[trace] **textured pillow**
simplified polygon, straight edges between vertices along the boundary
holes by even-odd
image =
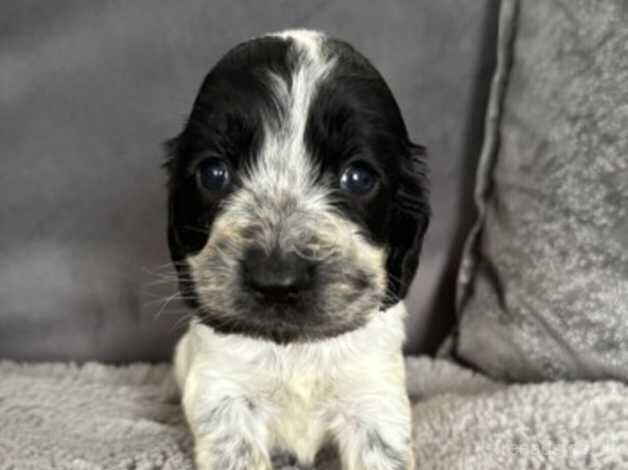
[[[453,346],[456,357],[494,376],[514,380],[540,380],[566,378],[614,378],[628,380],[628,14],[626,1],[559,0],[536,2],[505,0],[502,5],[498,62],[486,124],[486,139],[478,170],[476,200],[480,217],[468,240],[459,279],[458,299],[459,327]]]

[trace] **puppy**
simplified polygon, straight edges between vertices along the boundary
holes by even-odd
[[[247,41],[227,53],[206,76],[183,131],[168,143],[169,201],[169,243],[183,297],[198,314],[176,348],[175,367],[186,416],[195,439],[195,459],[200,470],[268,470],[275,458],[288,456],[295,465],[310,467],[321,450],[333,445],[344,470],[404,470],[412,468],[411,425],[402,354],[404,307],[401,302],[417,268],[421,244],[429,216],[422,147],[410,142],[399,108],[383,79],[367,60],[346,43],[311,31],[288,31]]]

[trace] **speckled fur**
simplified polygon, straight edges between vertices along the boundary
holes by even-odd
[[[403,320],[406,309],[399,303],[383,315],[379,315],[363,328],[329,340],[312,343],[280,345],[241,336],[220,334],[201,324],[193,324],[178,346],[175,363],[177,380],[183,391],[183,402],[187,417],[195,436],[197,463],[201,469],[269,469],[271,452],[281,450],[294,454],[300,463],[310,465],[324,444],[332,442],[338,446],[344,466],[347,470],[411,469],[409,404],[405,389],[405,370],[400,350],[403,340]]]

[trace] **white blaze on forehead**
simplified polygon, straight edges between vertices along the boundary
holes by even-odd
[[[275,193],[288,191],[298,196],[312,189],[312,178],[315,172],[315,167],[306,147],[305,140],[305,132],[311,104],[315,96],[318,85],[330,71],[334,62],[326,57],[323,50],[323,44],[325,37],[322,33],[308,30],[290,30],[272,35],[292,40],[296,59],[289,82],[280,76],[269,71],[269,78],[273,83],[273,91],[282,105],[283,113],[278,128],[269,124],[264,128],[264,141],[251,175],[251,189],[271,189]]]
[[[271,36],[280,37],[284,39],[291,39],[295,41],[308,52],[310,52],[314,55],[320,54],[320,45],[325,37],[324,33],[319,31],[303,29],[293,29],[291,30],[287,30],[271,34]]]

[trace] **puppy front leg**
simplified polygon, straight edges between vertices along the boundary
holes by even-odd
[[[184,394],[184,409],[195,439],[195,457],[197,468],[201,470],[272,470],[267,446],[268,434],[263,418],[256,413],[254,404],[244,397],[240,396],[223,396],[219,398],[212,398],[192,391]]]
[[[189,332],[182,337],[177,346],[175,356],[175,376],[182,393],[182,403],[186,418],[194,436],[196,465],[199,470],[268,470],[272,468],[267,447],[268,443],[268,432],[264,415],[259,407],[252,402],[237,384],[230,380],[216,374],[215,367],[202,361],[202,339],[199,332],[192,327]]]
[[[414,460],[410,442],[405,433],[398,432],[393,438],[387,439],[381,429],[375,423],[371,425],[364,424],[364,428],[355,430],[353,435],[345,437],[341,443],[341,458],[343,470],[414,470]]]
[[[349,416],[343,416],[341,425],[336,427],[335,433],[339,448],[343,470],[414,470],[414,459],[411,442],[410,410],[406,399],[390,398],[383,396],[380,401],[397,400],[398,406],[393,407],[385,406],[379,406],[375,403],[363,404],[354,409]]]
[[[195,439],[195,456],[196,468],[199,470],[269,470],[273,468],[267,461],[266,456],[251,442],[233,433],[224,435],[219,434],[207,435]]]

